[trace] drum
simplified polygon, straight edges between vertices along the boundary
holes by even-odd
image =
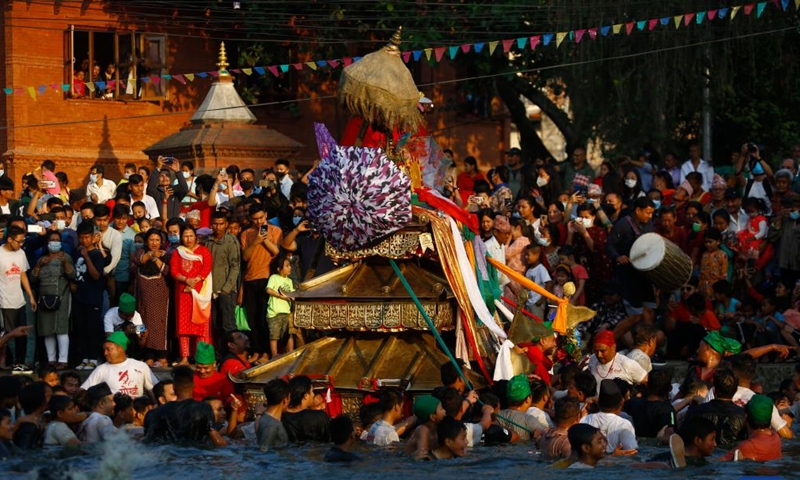
[[[644,274],[656,287],[669,292],[680,289],[690,278],[692,273],[692,263],[690,257],[683,252],[678,246],[656,233],[647,233],[638,238],[634,243],[631,248],[629,257],[634,268]]]

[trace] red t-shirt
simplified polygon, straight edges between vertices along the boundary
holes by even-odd
[[[230,357],[222,363],[220,367],[220,373],[228,377],[229,374],[235,374],[243,370],[251,368],[252,365],[247,360],[240,357],[232,358],[234,357]]]
[[[720,329],[721,325],[717,317],[713,312],[713,307],[710,301],[706,300],[706,310],[699,318],[700,322],[705,329],[709,331],[715,331]],[[676,308],[668,313],[669,316],[679,322],[687,322],[691,321],[691,314],[690,312],[683,302],[680,302]]]
[[[199,201],[191,203],[190,210],[198,210],[200,213],[200,228],[210,228],[210,224],[211,216],[215,208],[210,207],[207,200]]]
[[[578,287],[577,282],[582,279],[588,282],[589,277],[586,269],[581,265],[577,264],[571,267],[573,276],[575,280],[575,284],[576,288]],[[576,301],[575,305],[584,306],[585,304],[585,283],[584,285],[584,290],[581,294]]]
[[[733,460],[736,450],[740,451],[739,452],[738,460],[751,460],[761,462],[780,459],[782,456],[781,448],[782,448],[780,436],[775,432],[771,431],[751,434],[749,438],[741,442],[725,456],[725,460]]]
[[[540,378],[547,384],[551,385],[551,377],[549,371],[553,367],[553,362],[548,358],[547,358],[539,347],[531,343],[522,343],[518,345],[521,348],[527,348],[527,352],[526,354],[529,360],[535,367],[534,374]]]
[[[204,379],[195,374],[194,379],[194,383],[193,398],[198,401],[202,401],[205,397],[215,397],[227,404],[230,400],[230,395],[234,393],[233,383],[226,376],[219,372],[213,372],[212,375]]]

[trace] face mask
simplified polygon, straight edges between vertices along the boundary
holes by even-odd
[[[662,203],[661,200],[652,200],[655,208],[657,210],[661,207]]]
[[[566,202],[560,202],[564,208],[564,210],[566,210],[568,205],[568,203]]]
[[[182,171],[183,176],[185,179],[189,179],[191,176],[192,175],[191,172],[184,171],[183,173]]]
[[[550,240],[546,238],[539,238],[538,241],[538,243],[542,246],[546,247],[550,245]]]
[[[51,241],[49,242],[48,243],[48,248],[49,252],[53,253],[61,251],[62,247],[62,243],[57,241]]]
[[[293,216],[292,221],[294,226],[296,226],[300,223],[302,222],[304,217],[300,216]]]
[[[227,189],[227,184],[223,183],[219,185],[218,189],[221,191],[226,191]]]
[[[58,231],[59,230],[60,231],[65,229],[66,227],[66,221],[64,220],[55,220],[54,223]]]
[[[136,249],[140,249],[144,247],[144,244],[141,242],[134,242],[134,245]]]
[[[124,177],[126,180],[129,179],[132,174],[126,172],[125,174],[124,172]]]
[[[0,176],[3,176],[4,174],[4,170],[0,169]]]
[[[286,176],[286,172],[276,172],[276,175],[279,180],[281,180]]]
[[[583,218],[579,218],[585,228],[589,228],[593,226],[594,224],[594,218],[589,218],[581,217]]]
[[[179,235],[168,235],[168,240],[172,245],[179,243],[180,239]]]
[[[793,220],[797,220],[800,219],[800,211],[793,211],[789,213],[789,217]]]
[[[597,198],[588,198],[587,201],[589,203],[598,203],[599,201],[599,199]]]
[[[96,183],[98,178],[96,174],[90,174],[90,182],[92,183]]]
[[[637,182],[637,180],[633,179],[626,179],[625,182],[626,187],[630,188],[634,188],[636,186]]]
[[[616,209],[614,205],[608,204],[603,204],[601,208],[608,216],[612,215],[616,213]]]
[[[701,226],[702,225],[698,223],[694,223],[693,222],[692,227],[693,232],[699,232],[702,230]]]
[[[547,178],[539,176],[537,179],[536,184],[537,182],[537,186],[542,187],[548,184],[549,180]]]
[[[247,180],[249,181],[241,181],[240,184],[243,190],[249,190],[253,188],[255,182]]]

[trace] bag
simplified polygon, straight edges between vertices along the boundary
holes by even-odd
[[[237,329],[244,332],[248,332],[251,331],[247,318],[246,310],[242,307],[237,305],[235,308],[235,317]]]
[[[50,294],[43,294],[39,296],[38,304],[38,308],[44,311],[56,311],[60,309],[62,299],[60,295]]]

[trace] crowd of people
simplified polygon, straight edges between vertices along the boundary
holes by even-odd
[[[307,333],[293,327],[291,293],[301,282],[336,267],[324,251],[324,236],[306,219],[307,174],[293,176],[286,159],[261,172],[234,167],[196,175],[193,163],[160,157],[155,168],[127,164],[118,183],[106,178],[102,164],[91,167],[88,187],[73,189],[51,159],[21,178],[20,196],[13,179],[0,173],[0,300],[5,336],[0,337],[0,368],[13,375],[0,376],[0,457],[35,447],[97,442],[122,429],[147,441],[186,442],[223,446],[233,441],[249,442],[266,451],[305,441],[332,442],[329,461],[354,461],[356,444],[389,445],[405,439],[404,454],[426,460],[460,457],[473,446],[529,441],[558,467],[593,468],[603,456],[636,453],[638,438],[654,437],[670,447],[666,457],[642,463],[642,467],[698,465],[719,446],[731,451],[721,459],[779,459],[782,439],[791,437],[800,373],[782,383],[779,390],[763,396],[753,381],[758,362],[796,361],[800,333],[800,185],[800,146],[775,169],[751,143],[734,154],[732,173],[723,176],[701,158],[699,145],[691,144],[687,161],[650,151],[592,168],[582,147],[562,164],[545,158],[523,163],[520,149],[508,150],[506,163],[483,174],[472,156],[451,170],[442,195],[475,216],[488,254],[557,296],[592,308],[597,315],[577,328],[586,355],[574,363],[551,331],[513,347],[531,361],[531,371],[473,393],[453,363],[442,366],[442,388],[413,399],[388,388],[363,405],[359,419],[327,415],[328,401],[306,376],[272,380],[264,389],[265,405],[249,405],[228,377],[305,343]],[[674,242],[692,260],[693,276],[678,292],[661,291],[631,265],[630,250],[636,238],[653,231]],[[545,297],[531,289],[522,310],[548,327],[552,308]],[[678,384],[659,365],[663,359],[695,359],[685,381]],[[510,305],[525,288],[511,277],[497,273],[497,283]],[[172,367],[172,380],[159,382],[152,369]],[[40,382],[29,378],[37,364]],[[89,373],[85,382],[71,368]]]

